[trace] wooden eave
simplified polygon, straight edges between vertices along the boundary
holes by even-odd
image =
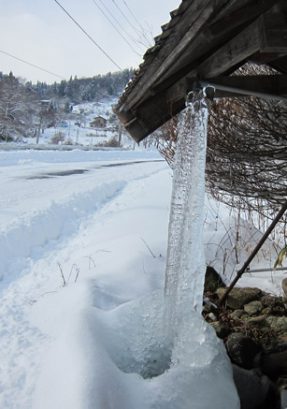
[[[186,94],[199,84],[210,84],[216,88],[216,96],[253,95],[271,97],[287,97],[287,69],[287,1],[278,0],[183,0],[177,11],[171,12],[171,21],[163,27],[163,34],[157,37],[155,46],[148,50],[144,57],[144,61],[115,108],[116,113],[133,138],[138,142],[147,136],[184,108]],[[279,71],[278,75],[247,77],[230,76],[237,68],[249,61],[267,65]]]

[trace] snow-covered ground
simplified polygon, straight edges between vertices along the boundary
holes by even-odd
[[[0,329],[0,409],[94,409],[93,392],[98,388],[114,390],[116,399],[124,399],[118,389],[123,380],[110,380],[109,362],[95,346],[100,337],[98,329],[105,320],[120,330],[119,317],[131,318],[130,312],[125,309],[128,301],[137,301],[163,288],[172,172],[156,152],[127,151],[71,152],[12,151],[0,153],[0,272],[1,278]],[[260,234],[246,218],[240,219],[223,206],[207,198],[205,230],[205,250],[207,262],[215,266],[227,279],[245,259]],[[240,284],[255,285],[278,294],[283,273],[264,272],[245,275]],[[251,267],[271,267],[277,252],[270,240]],[[129,377],[135,395],[140,391],[139,380]],[[151,383],[139,400],[161,386],[156,383]],[[128,402],[117,408],[129,409],[132,405]],[[104,395],[100,409],[107,407]],[[140,302],[134,307],[137,311],[143,307]],[[228,369],[218,364],[222,371],[228,373]],[[116,350],[116,345],[111,342],[109,348]],[[166,379],[166,386],[175,379]],[[239,235],[243,245],[237,243]],[[109,341],[115,336],[110,332]],[[100,360],[105,368],[98,366]],[[95,329],[94,320],[99,325]],[[142,329],[147,324],[143,320]]]

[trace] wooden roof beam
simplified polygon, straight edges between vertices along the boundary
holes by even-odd
[[[286,23],[283,25],[280,17],[281,24],[275,19],[280,15],[271,13],[268,17],[262,16],[231,40],[213,54],[197,67],[197,76],[206,78],[220,75],[234,66],[235,67],[240,63],[247,59],[252,55],[259,53],[265,54],[272,53],[272,60],[277,52],[278,56],[287,55],[287,30]]]
[[[262,33],[261,44],[261,48],[262,52],[269,53],[277,53],[278,55],[287,53],[287,6],[285,0],[285,4],[280,6],[274,6],[272,10],[268,13],[262,16],[262,24],[264,28]]]
[[[208,78],[220,75],[248,59],[252,55],[260,51],[261,47],[261,39],[263,27],[261,17],[220,48],[196,68],[196,72],[199,78]]]
[[[173,63],[168,66],[164,63],[158,79],[154,82],[157,89],[163,89],[166,83],[170,82],[172,78],[182,74],[185,75],[195,66],[200,64],[200,60],[204,60],[223,44],[227,42],[255,20],[261,15],[271,10],[274,6],[276,0],[253,0],[241,1],[236,0],[236,9],[219,19],[212,19],[188,44],[182,51],[175,59],[173,53],[170,53],[169,59],[173,59]],[[226,7],[222,9],[223,15],[230,6],[230,2],[228,2]]]
[[[215,89],[215,97],[234,97],[255,96],[263,98],[285,99],[287,96],[287,75],[272,75],[268,76],[244,76],[222,77],[213,78],[199,81],[194,78],[185,78],[172,86],[169,90],[149,99],[142,104],[136,113],[129,112],[125,115],[119,116],[125,127],[137,142],[139,142],[182,110],[185,106],[186,94],[199,84],[202,86],[213,86]]]

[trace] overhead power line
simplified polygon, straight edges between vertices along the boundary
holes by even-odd
[[[54,1],[64,12],[74,23],[88,38],[109,60],[120,70],[122,70],[122,69],[104,49],[104,48],[99,45],[94,39],[72,16],[60,3],[58,0],[54,0]]]
[[[141,23],[134,12],[128,4],[126,0],[122,0],[123,3],[128,11],[130,15],[135,21],[135,23],[139,26],[141,31],[141,35],[142,39],[141,40],[142,44],[146,46],[147,47],[151,47],[153,43],[153,36],[151,32],[149,34],[147,31]]]
[[[41,67],[37,65],[22,59],[10,53],[3,50],[0,50],[0,54],[1,53],[14,59],[25,64],[42,71],[58,78],[63,80],[64,78],[64,77],[46,69]]]
[[[116,1],[117,0],[112,0],[112,1],[114,5],[122,16],[130,26],[133,30],[135,30],[136,33],[139,34],[139,30],[138,29],[130,20],[122,10],[121,8]]]
[[[125,37],[114,23],[110,17],[109,14],[111,14],[107,8],[101,0],[101,4],[105,7],[103,8],[96,2],[96,0],[93,0],[94,5],[95,5],[109,22],[117,32],[120,36],[128,45],[133,52],[139,56],[141,56],[134,48],[127,38]],[[103,9],[105,8],[107,11],[107,12]]]
[[[133,20],[135,20],[135,24],[131,21],[130,17],[127,16],[126,12],[122,10],[121,6],[118,4],[118,0],[112,0],[113,3],[115,7],[128,24],[135,32],[137,34],[138,38],[137,42],[145,47],[149,47],[152,45],[153,39],[148,36],[145,29],[137,18],[135,14],[128,5],[126,1],[124,0],[123,1],[123,3],[127,9]]]
[[[143,32],[145,31],[145,30],[141,23],[133,11],[127,3],[126,0],[122,0],[122,1],[129,12],[131,16],[132,16]]]
[[[128,39],[129,38],[133,43],[137,44],[137,46],[141,45],[136,38],[131,35],[131,34],[125,27],[120,20],[112,11],[103,0],[98,0],[105,9],[109,14],[110,16],[118,26]]]

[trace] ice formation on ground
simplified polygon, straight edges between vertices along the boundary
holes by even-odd
[[[137,300],[124,303],[108,311],[92,306],[79,314],[51,352],[53,360],[58,356],[58,365],[63,363],[64,372],[56,371],[48,355],[47,360],[48,364],[43,375],[33,409],[100,409],[105,408],[118,409],[205,409],[210,406],[214,409],[221,409],[225,407],[232,409],[239,409],[237,394],[233,383],[231,366],[226,356],[223,344],[217,338],[212,328],[207,325],[196,312],[189,314],[182,329],[185,333],[176,349],[172,352],[162,324],[164,315],[162,290]],[[100,294],[94,293],[95,301]],[[46,390],[48,385],[50,393]]]

